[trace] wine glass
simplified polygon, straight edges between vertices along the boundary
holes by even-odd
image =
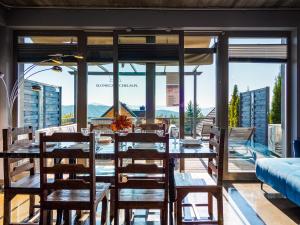
[[[177,143],[177,139],[179,135],[179,129],[177,127],[173,127],[175,128],[172,128],[171,133],[172,131],[172,137],[174,138],[174,142],[173,142],[175,146]]]
[[[156,134],[161,137],[164,135],[164,131],[162,130],[156,130]],[[159,147],[162,149],[164,147],[162,142],[161,144],[160,142]]]
[[[84,136],[88,136],[89,134],[89,129],[87,128],[81,128],[81,132]]]
[[[94,130],[96,144],[96,148],[99,150],[103,149],[102,148],[101,144],[100,146],[101,135],[101,131],[99,130]]]

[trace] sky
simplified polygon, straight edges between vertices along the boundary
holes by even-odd
[[[270,87],[270,99],[271,97],[275,79],[278,75],[280,71],[280,64],[276,63],[229,63],[229,95],[231,95],[234,85],[237,84],[240,92],[262,88],[266,87]],[[73,70],[63,65],[63,71],[60,73],[49,71],[42,72],[31,77],[30,79],[36,81],[62,87],[62,105],[74,105],[74,77],[68,72]],[[197,79],[197,104],[202,108],[209,108],[215,106],[215,59],[212,65],[202,65],[196,70],[203,73]],[[128,105],[140,106],[145,105],[146,97],[146,76],[120,76],[120,85],[131,85],[135,87],[120,87],[119,93],[121,102],[125,102]],[[113,88],[108,86],[112,84],[112,76],[96,76],[88,75],[88,104],[99,104],[111,106],[113,103]],[[166,76],[157,76],[156,81],[156,107],[161,108],[166,107]],[[253,44],[274,43],[280,43],[280,39],[248,39],[230,39],[230,44],[234,44],[249,43]],[[193,99],[193,76],[185,76],[185,103]],[[126,64],[120,64],[119,69],[122,72],[128,71],[134,72],[130,65]],[[138,72],[145,72],[145,65],[139,64],[133,64]],[[178,66],[166,66],[166,72],[178,72]],[[88,65],[88,71],[104,71],[95,65]],[[47,66],[39,66],[30,72],[38,71],[45,68],[50,68]],[[195,66],[186,66],[184,71],[192,71]],[[103,65],[107,70],[112,71],[112,64]],[[156,71],[163,72],[164,66],[156,66]],[[107,87],[98,87],[104,83]]]

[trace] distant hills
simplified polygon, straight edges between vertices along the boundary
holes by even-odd
[[[90,104],[88,106],[88,117],[91,118],[99,117],[105,113],[110,107],[106,105]],[[171,110],[165,109],[167,107],[161,107],[161,108],[156,110],[156,115],[163,117],[179,117],[179,112]],[[74,105],[63,105],[62,108],[62,115],[67,114],[73,114],[74,112]],[[203,108],[201,110],[203,114],[203,115],[207,115],[212,109],[213,108]],[[129,106],[130,108],[135,109],[136,109],[140,107],[133,106]]]

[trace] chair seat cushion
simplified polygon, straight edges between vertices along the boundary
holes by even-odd
[[[294,158],[265,158],[263,159],[258,159],[256,162],[256,175],[258,179],[265,183],[266,183],[279,192],[284,196],[287,196],[286,189],[286,184],[288,176],[295,171],[300,170],[300,159]]]
[[[164,200],[164,194],[165,194],[164,190],[160,189],[121,189],[119,193],[119,201],[122,202],[163,202]]]
[[[47,196],[47,201],[52,202],[90,202],[90,191],[88,190],[58,190],[51,193],[51,194]],[[100,200],[105,196],[106,192],[109,188],[110,184],[102,183],[97,183],[96,186],[96,203]]]
[[[209,185],[213,185],[216,186],[216,183],[212,177],[207,173],[175,173],[175,184],[176,188],[184,188],[201,187]]]
[[[24,177],[16,181],[11,183],[11,188],[25,189],[39,189],[40,187],[40,174],[34,174],[36,175],[32,175]]]
[[[286,184],[286,194],[287,198],[288,198],[298,205],[300,205],[300,170],[298,170],[293,172],[287,177]]]

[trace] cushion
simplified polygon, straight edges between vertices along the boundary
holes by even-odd
[[[277,191],[281,193],[282,195],[287,196],[286,187],[287,178],[292,172],[296,171],[300,171],[300,159],[294,158],[266,158],[262,159],[258,159],[256,162],[256,175],[258,179],[265,183],[269,185]]]
[[[300,170],[297,170],[288,175],[286,182],[286,195],[288,199],[289,199],[298,205],[300,205]]]

